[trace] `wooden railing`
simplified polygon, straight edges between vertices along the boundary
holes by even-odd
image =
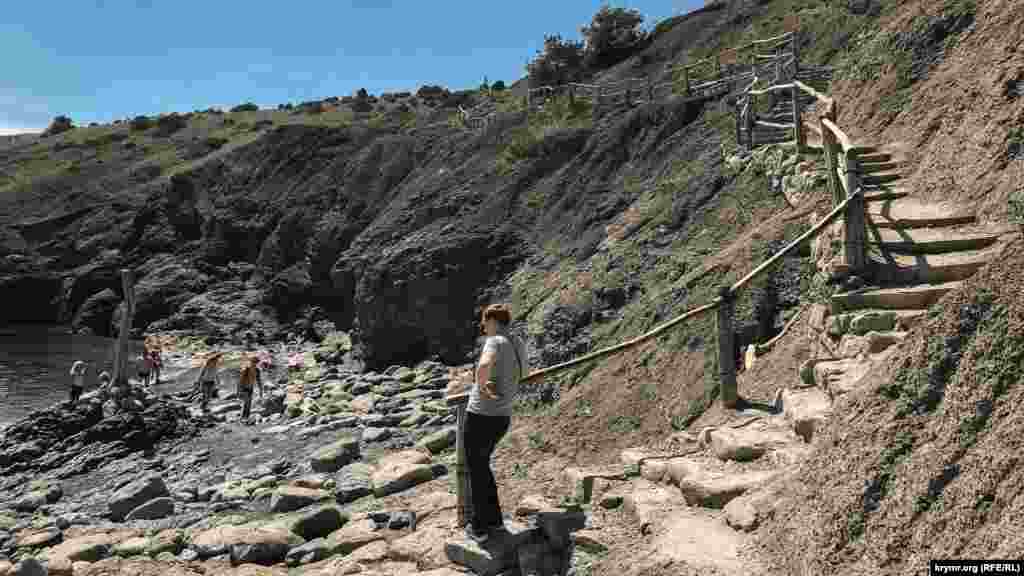
[[[822,220],[733,284],[721,287],[718,297],[628,341],[589,353],[581,357],[532,372],[521,379],[522,383],[534,382],[544,377],[633,348],[692,318],[716,310],[719,395],[724,407],[734,408],[738,401],[734,317],[736,296],[754,279],[764,274],[803,244],[812,239],[841,217],[844,221],[844,261],[852,271],[861,270],[866,262],[865,243],[866,237],[863,189],[860,184],[857,155],[860,150],[837,125],[837,105],[834,99],[820,93],[795,78],[799,57],[794,40],[790,55],[766,55],[755,53],[750,55],[751,61],[762,58],[770,61],[771,69],[763,69],[754,62],[749,73],[731,77],[730,81],[749,80],[736,100],[738,135],[741,121],[746,123],[752,146],[756,144],[753,128],[757,124],[792,129],[798,152],[806,146],[804,135],[805,128],[820,134],[828,175],[828,184],[833,200],[833,209]],[[469,485],[464,455],[464,424],[468,393],[447,396],[447,404],[457,410],[457,488],[459,523],[464,524],[470,509]],[[785,124],[756,121],[752,109],[755,97],[773,94],[790,89],[793,97],[793,122]],[[804,124],[802,117],[800,91],[813,96],[823,109],[816,126]],[[774,85],[763,89],[754,89],[761,78],[771,78]],[[778,39],[756,41],[746,46],[758,46]],[[777,84],[784,79],[790,81],[785,84]],[[596,99],[602,99],[600,90]]]
[[[599,84],[571,83],[526,88],[526,110],[535,109],[554,97],[567,96],[571,103],[581,99],[590,102],[594,114],[599,113],[603,107],[622,100],[629,106],[644,104],[668,97],[678,90],[686,98],[700,99],[736,91],[738,87],[757,77],[779,76],[787,68],[795,72],[799,62],[797,36],[793,31],[776,37],[755,41],[719,52],[712,56],[688,64],[670,67],[668,71],[673,80],[657,82],[652,78],[628,78]],[[487,101],[469,109],[459,109],[463,122],[470,129],[486,128],[498,116],[494,102]],[[743,71],[732,70],[737,66],[743,67]],[[763,54],[772,50],[775,54]]]

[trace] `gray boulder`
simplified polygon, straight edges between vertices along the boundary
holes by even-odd
[[[155,474],[149,474],[141,479],[129,483],[117,491],[108,501],[109,515],[114,521],[122,521],[132,511],[139,506],[157,498],[171,496],[162,478]]]
[[[369,495],[373,493],[372,477],[373,469],[369,464],[357,462],[344,467],[336,476],[335,498],[339,504],[345,504]]]
[[[154,520],[164,518],[174,514],[175,508],[173,499],[169,497],[160,497],[149,501],[135,508],[124,518],[129,521],[134,520]]]
[[[312,454],[310,458],[310,464],[313,471],[318,472],[333,473],[339,470],[347,464],[359,458],[359,439],[348,436],[321,448]]]

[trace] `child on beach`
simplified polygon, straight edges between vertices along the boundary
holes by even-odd
[[[86,364],[80,360],[73,363],[70,373],[72,380],[70,391],[70,400],[72,403],[76,403],[82,394],[84,387],[84,379],[86,371]]]

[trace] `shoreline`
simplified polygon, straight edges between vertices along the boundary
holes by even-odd
[[[382,372],[357,372],[343,367],[345,354],[329,354],[322,343],[273,343],[247,351],[232,345],[208,347],[172,336],[164,341],[164,369],[155,393],[135,385],[137,410],[112,412],[89,387],[76,407],[62,401],[0,428],[0,576],[18,562],[38,560],[53,574],[79,574],[80,562],[102,563],[143,560],[165,565],[180,562],[217,567],[218,575],[241,563],[230,543],[211,547],[203,542],[243,519],[264,533],[292,542],[256,559],[263,566],[309,567],[308,574],[345,561],[351,551],[381,540],[407,538],[419,533],[400,520],[390,528],[370,528],[366,516],[388,500],[426,484],[434,487],[409,509],[384,511],[423,522],[436,512],[454,526],[454,416],[442,400],[457,369],[426,360],[413,367],[392,366]],[[240,404],[234,394],[239,355],[262,350],[273,355],[273,367],[264,374],[265,396],[253,399],[253,415],[248,423],[240,422]],[[227,351],[221,370],[220,397],[212,401],[208,415],[183,400],[199,367],[194,359],[207,350]],[[308,514],[331,517],[313,539],[268,528]],[[330,536],[336,541],[306,551],[303,546]],[[442,530],[439,542],[453,535],[450,530]],[[83,555],[81,545],[93,551]]]

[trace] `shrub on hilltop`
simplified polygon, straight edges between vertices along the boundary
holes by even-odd
[[[74,127],[72,120],[68,116],[60,115],[55,117],[46,130],[42,134],[43,137],[59,134],[73,129]]]
[[[254,103],[248,102],[236,106],[230,109],[230,112],[249,112],[258,111],[259,107]]]
[[[580,29],[585,40],[584,59],[584,66],[591,71],[606,69],[628,58],[646,45],[647,35],[640,27],[644,17],[636,10],[618,7],[614,8],[605,5],[593,16],[591,24]]]

